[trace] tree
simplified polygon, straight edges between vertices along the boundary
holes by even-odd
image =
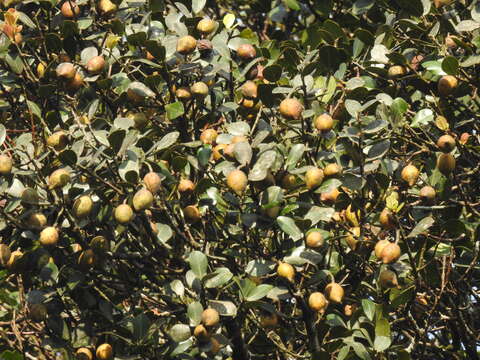
[[[0,157],[0,357],[7,359],[239,359],[478,359],[479,239],[480,204],[478,94],[480,8],[475,1],[384,0],[182,1],[19,1],[4,0],[0,28],[0,88],[1,92]]]

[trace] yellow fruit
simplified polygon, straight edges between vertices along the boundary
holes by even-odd
[[[430,203],[434,201],[436,196],[436,192],[434,188],[430,186],[423,186],[420,191],[420,195],[421,199],[427,202],[431,202]]]
[[[92,351],[89,348],[83,347],[76,350],[75,356],[76,360],[93,360],[93,355]]]
[[[396,79],[396,78],[404,76],[407,72],[406,68],[404,66],[398,65],[393,65],[395,66],[391,66],[388,70],[388,77],[391,79]]]
[[[359,240],[358,239],[359,235],[360,237],[361,230],[360,232],[360,227],[357,226],[350,229],[350,232],[347,234],[346,239],[345,239],[348,245],[353,251],[356,250],[357,245]]]
[[[187,101],[191,99],[192,95],[192,94],[189,88],[185,87],[181,87],[175,91],[175,96],[181,101]]]
[[[104,343],[97,347],[96,352],[96,359],[99,360],[109,360],[112,358],[113,354],[113,350],[111,345],[107,343]]]
[[[47,146],[52,147],[56,150],[59,151],[63,150],[67,145],[68,143],[68,139],[67,134],[63,131],[58,131],[56,132],[55,132],[47,138]]]
[[[468,141],[470,137],[470,134],[465,132],[461,134],[459,142],[463,145],[465,145]]]
[[[210,308],[208,308],[203,311],[201,315],[201,321],[204,326],[209,327],[213,327],[218,325],[220,320],[220,316],[216,309]]]
[[[215,141],[218,135],[217,131],[214,129],[206,129],[201,133],[200,138],[203,144],[211,144],[215,143]]]
[[[116,11],[117,9],[117,5],[110,0],[100,0],[98,4],[98,7],[100,14],[104,16],[109,15]]]
[[[379,240],[376,244],[374,250],[375,256],[380,259],[381,257],[382,252],[385,247],[386,246],[390,244],[390,241],[383,239],[384,240]]]
[[[232,190],[238,195],[240,195],[244,192],[246,188],[248,183],[248,179],[246,175],[243,171],[239,170],[232,170],[227,176],[227,186]]]
[[[335,163],[329,163],[323,170],[325,178],[326,177],[332,177],[340,175],[342,172],[342,167],[339,165]]]
[[[36,303],[29,306],[29,317],[35,322],[41,322],[45,320],[47,315],[47,309],[45,305],[40,303]]]
[[[93,208],[93,201],[90,196],[86,195],[83,195],[76,199],[73,205],[72,212],[73,216],[79,219],[81,219],[89,216]]]
[[[313,310],[317,312],[323,312],[326,308],[328,306],[328,302],[323,293],[319,292],[314,292],[309,296],[308,301],[309,307]]]
[[[202,324],[196,326],[193,333],[196,338],[201,342],[204,342],[210,339],[210,334],[203,324],[202,326]]]
[[[324,176],[324,174],[322,170],[316,167],[312,167],[307,170],[305,176],[305,183],[307,187],[309,190],[313,189],[317,187],[322,183]]]
[[[324,242],[323,236],[322,236],[321,232],[315,230],[309,232],[306,237],[306,245],[311,248],[318,248],[322,246],[323,246]]]
[[[149,209],[153,204],[154,199],[153,195],[149,190],[145,189],[139,189],[135,194],[132,200],[133,206],[136,212],[137,211],[141,211],[147,209]]]
[[[397,261],[401,255],[401,251],[399,246],[395,243],[389,243],[384,246],[380,254],[380,258],[384,264],[389,264]]]
[[[0,263],[2,266],[6,266],[10,258],[11,254],[10,248],[8,246],[4,244],[0,244]]]
[[[280,104],[279,109],[280,114],[288,120],[296,120],[300,118],[302,114],[303,109],[303,105],[296,99],[292,98],[288,98],[283,100]]]
[[[287,174],[283,176],[282,181],[282,187],[288,190],[291,190],[297,187],[296,176],[292,174]]]
[[[37,66],[36,71],[39,78],[43,78],[45,74],[46,68],[44,63],[40,62]]]
[[[278,318],[277,314],[273,313],[267,313],[269,314],[264,314],[260,316],[260,323],[263,328],[274,328],[278,326],[279,319]]]
[[[314,125],[316,129],[322,132],[329,132],[333,127],[333,119],[329,114],[325,113],[318,116],[314,119]]]
[[[218,161],[223,158],[223,153],[225,149],[228,145],[226,144],[219,144],[215,146],[212,151],[212,156],[215,161]]]
[[[444,75],[446,76],[442,76],[438,82],[438,93],[442,96],[447,96],[453,93],[453,92],[458,85],[458,81],[456,77],[451,75]]]
[[[379,280],[378,280],[381,287],[381,288],[386,289],[391,288],[398,287],[398,281],[396,273],[390,270],[386,269],[381,272],[379,276]]]
[[[257,98],[257,93],[258,89],[257,84],[256,84],[252,81],[249,80],[244,83],[241,88],[241,92],[244,97],[248,99],[253,99]]]
[[[202,19],[198,22],[196,27],[197,31],[198,31],[203,34],[208,34],[212,33],[215,29],[216,25],[216,22],[208,18],[203,18],[205,19]]]
[[[447,154],[443,153],[438,156],[437,161],[437,167],[440,172],[444,175],[447,176],[454,171],[456,165],[456,161],[453,155],[447,153]]]
[[[1,155],[0,156],[0,174],[2,175],[6,175],[11,173],[13,167],[13,163],[12,158],[7,155],[3,154]]]
[[[200,81],[195,83],[191,86],[190,90],[192,94],[196,99],[200,99],[200,100],[204,98],[208,95],[209,91],[207,84],[204,84],[206,83]]]
[[[18,271],[21,265],[23,254],[20,250],[16,250],[12,252],[11,253],[10,257],[5,266],[8,269],[12,271]]]
[[[84,85],[83,76],[78,72],[76,72],[72,80],[71,78],[65,85],[67,90],[71,92],[77,91],[79,89]]]
[[[346,304],[344,308],[344,315],[350,317],[357,309],[357,305],[355,304]]]
[[[88,249],[83,251],[82,251],[78,259],[78,263],[80,267],[84,269],[88,269],[92,267],[95,264],[96,260],[95,254],[93,250],[92,249]]]
[[[409,186],[413,186],[417,181],[419,176],[419,170],[413,165],[409,164],[403,168],[401,173],[401,177],[404,181],[408,183]]]
[[[176,49],[177,52],[183,55],[187,55],[190,54],[195,51],[197,44],[197,40],[193,37],[189,35],[187,35],[178,39]]]
[[[50,189],[62,188],[70,182],[70,173],[68,170],[64,169],[57,169],[49,176],[48,183]]]
[[[337,198],[340,193],[337,187],[334,188],[327,192],[322,192],[320,195],[320,199],[322,202],[329,203],[335,203]]]
[[[132,208],[127,204],[122,204],[118,206],[117,206],[115,210],[114,211],[114,217],[117,222],[121,224],[125,224],[129,222],[133,219],[134,215]]]
[[[61,63],[57,66],[56,71],[57,77],[64,79],[69,80],[73,79],[77,73],[73,64],[69,62],[64,62],[62,63]]]
[[[183,213],[186,220],[189,222],[193,223],[198,221],[201,219],[201,215],[199,210],[197,206],[193,205],[188,205],[183,209]]]
[[[43,246],[54,246],[58,243],[59,235],[58,230],[54,227],[50,226],[43,229],[40,234],[39,238],[40,242]]]
[[[78,5],[77,5],[75,1],[66,0],[62,5],[61,7],[61,11],[62,15],[66,18],[73,18],[79,15],[80,13],[80,9]]]
[[[143,179],[143,183],[144,183],[146,188],[153,194],[157,193],[160,191],[161,187],[161,179],[159,175],[155,172],[150,172],[145,175]]]
[[[397,223],[395,218],[392,212],[387,208],[386,208],[381,211],[379,218],[379,221],[383,228],[390,230],[394,229],[397,227]]]
[[[438,139],[437,144],[438,147],[442,152],[447,153],[451,152],[455,147],[456,146],[455,141],[455,140],[452,136],[448,135],[443,135]]]
[[[325,294],[328,300],[335,303],[341,303],[344,296],[344,290],[342,286],[340,284],[333,282],[334,283],[329,283],[325,288]]]
[[[277,274],[278,276],[286,279],[293,283],[295,275],[295,270],[293,266],[287,263],[279,263],[278,267],[277,268]]]
[[[195,185],[191,180],[187,179],[181,179],[178,185],[177,190],[181,193],[190,193],[194,191],[196,186]]]
[[[25,222],[28,228],[39,230],[43,228],[47,223],[47,219],[45,215],[41,213],[31,213]]]
[[[106,63],[104,57],[99,55],[100,56],[95,56],[93,57],[87,62],[86,67],[87,71],[91,74],[97,74],[101,72],[104,68]]]
[[[256,51],[254,47],[250,44],[241,44],[237,49],[237,56],[242,60],[247,61],[252,59],[256,57]]]

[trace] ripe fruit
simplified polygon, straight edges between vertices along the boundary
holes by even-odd
[[[223,158],[223,153],[226,148],[229,145],[225,144],[219,144],[215,146],[212,151],[212,156],[215,162]]]
[[[100,14],[104,16],[108,15],[116,11],[117,9],[117,5],[110,0],[100,0],[98,6]]]
[[[423,200],[427,202],[433,202],[436,196],[436,192],[434,188],[430,186],[425,186],[421,188],[420,192],[420,196],[422,199]]]
[[[256,57],[256,51],[254,47],[250,44],[241,44],[237,49],[237,56],[242,60],[247,61],[252,59]]]
[[[0,264],[5,267],[10,258],[11,254],[10,248],[6,245],[4,244],[0,244]]]
[[[232,190],[238,195],[240,195],[244,192],[246,188],[248,183],[248,179],[246,175],[243,171],[239,170],[232,170],[227,176],[227,186]]]
[[[23,256],[23,254],[20,250],[16,250],[12,252],[11,253],[10,257],[5,266],[8,269],[12,271],[14,271],[18,270],[21,265],[21,261]]]
[[[419,170],[413,165],[409,164],[403,168],[401,173],[401,177],[404,181],[408,183],[409,186],[413,186],[416,183],[419,176]]]
[[[135,194],[132,200],[133,206],[135,210],[135,211],[139,211],[147,209],[151,207],[153,203],[154,199],[153,195],[149,190],[145,189],[139,189]]]
[[[125,224],[132,220],[134,215],[132,208],[127,204],[122,204],[118,206],[117,206],[115,210],[114,211],[114,217],[117,222],[121,224]]]
[[[196,326],[193,333],[196,338],[201,342],[205,342],[206,341],[210,338],[210,334],[203,324],[201,324]]]
[[[295,270],[293,266],[287,263],[279,263],[277,270],[277,275],[281,277],[285,278],[290,281],[293,282],[295,275]]]
[[[88,269],[92,267],[95,263],[96,259],[94,251],[92,249],[88,249],[86,250],[81,252],[81,253],[78,259],[78,263],[80,267],[84,269]]]
[[[339,165],[335,163],[329,163],[323,170],[324,176],[327,177],[331,177],[335,176],[340,175],[342,171],[342,167]]]
[[[451,152],[455,147],[456,146],[455,141],[455,140],[452,136],[448,135],[443,135],[438,139],[437,144],[438,147],[442,152],[447,153]]]
[[[468,142],[470,135],[470,134],[465,132],[461,134],[459,142],[463,145],[464,145]]]
[[[181,101],[187,101],[191,99],[192,95],[190,89],[186,87],[180,87],[182,88],[178,88],[175,92],[175,96]]]
[[[323,237],[320,231],[318,231],[314,230],[309,232],[306,237],[306,245],[311,248],[318,248],[324,245],[324,241]]]
[[[80,9],[78,5],[77,5],[75,1],[66,0],[62,5],[61,7],[61,11],[62,15],[66,18],[73,18],[79,15],[80,13]]]
[[[58,65],[56,69],[56,73],[57,77],[67,80],[72,80],[75,76],[76,72],[75,68],[73,64],[69,62],[63,62]]]
[[[322,183],[324,176],[324,174],[322,170],[316,167],[312,167],[307,170],[305,176],[305,183],[307,187],[309,190],[313,189],[317,187]]]
[[[386,208],[381,211],[379,218],[379,221],[383,228],[390,230],[395,229],[397,224],[396,225],[396,220],[392,212],[387,208]]]
[[[183,213],[186,220],[192,223],[199,221],[201,219],[201,215],[199,210],[197,206],[195,205],[188,205],[183,209]]]
[[[397,261],[401,255],[401,251],[399,246],[395,243],[389,243],[384,246],[380,254],[380,258],[384,264],[389,264]]]
[[[55,246],[58,242],[59,237],[58,230],[54,227],[50,226],[45,228],[41,231],[39,238],[40,242],[43,246]]]
[[[443,153],[438,156],[437,161],[437,167],[440,172],[444,175],[447,176],[451,173],[452,173],[455,168],[456,164],[456,161],[453,155],[447,153],[447,154]]]
[[[47,309],[45,305],[40,303],[36,303],[29,306],[29,317],[35,322],[41,322],[45,320],[47,316]]]
[[[73,216],[79,219],[82,219],[89,216],[93,208],[93,201],[90,196],[87,195],[83,195],[78,198],[75,201],[73,205],[72,212]]]
[[[201,321],[204,326],[209,327],[213,327],[218,325],[220,320],[220,318],[219,314],[216,309],[211,308],[207,308],[202,312],[201,317]]]
[[[325,294],[329,301],[336,303],[341,303],[344,296],[344,291],[343,287],[339,284],[334,282],[328,284],[325,288]]]
[[[48,137],[46,142],[48,147],[53,147],[56,151],[60,151],[64,149],[67,145],[68,143],[68,139],[67,134],[63,131],[57,131],[52,134]]]
[[[200,138],[203,144],[211,144],[215,143],[215,141],[218,135],[217,131],[214,129],[206,129],[201,133]]]
[[[187,179],[181,179],[178,185],[177,190],[181,193],[190,193],[194,191],[196,186],[195,185],[191,180]]]
[[[192,94],[195,98],[200,100],[204,98],[208,95],[209,90],[207,84],[203,82],[200,81],[193,84],[190,89]]]
[[[309,296],[308,303],[310,308],[315,311],[319,312],[323,312],[327,306],[328,304],[327,300],[322,292],[314,292]]]
[[[344,308],[344,315],[347,316],[351,316],[357,309],[357,305],[355,304],[346,304]]]
[[[61,168],[63,169],[58,169],[51,173],[48,180],[48,184],[50,189],[61,188],[63,187],[70,182],[70,173],[68,170]]]
[[[452,75],[444,75],[446,76],[442,76],[438,82],[438,93],[442,96],[447,96],[453,93],[453,92],[458,85],[458,81],[456,77]]]
[[[113,350],[111,345],[107,343],[104,343],[97,347],[96,352],[96,358],[99,360],[109,360],[111,359],[113,354]]]
[[[83,347],[77,350],[75,354],[75,358],[78,360],[93,360],[93,355],[92,351],[89,348]]]
[[[209,352],[213,355],[217,354],[220,351],[221,345],[217,339],[213,337],[210,340],[210,350]]]
[[[248,99],[253,99],[257,98],[258,85],[254,83],[255,82],[249,80],[244,83],[241,88],[241,92],[244,97]]]
[[[86,67],[87,71],[91,74],[97,74],[101,72],[104,68],[106,63],[104,57],[99,55],[100,56],[95,56],[93,57],[87,62]]]
[[[264,314],[260,316],[260,323],[263,328],[274,328],[278,326],[279,319],[278,318],[277,314],[273,313],[267,313],[269,314]]]
[[[198,31],[203,34],[208,34],[212,33],[215,29],[216,25],[216,22],[208,18],[204,18],[198,22],[196,27],[197,31]]]
[[[0,173],[1,175],[5,175],[10,174],[12,170],[13,164],[12,158],[11,158],[7,155],[3,154],[1,155],[0,156]]]
[[[41,213],[31,213],[25,222],[28,228],[39,230],[43,228],[47,223],[47,219],[45,215]]]
[[[146,188],[153,194],[158,193],[161,187],[161,179],[159,175],[155,172],[149,172],[144,176],[143,181],[144,183]]]
[[[379,240],[376,244],[374,249],[375,255],[377,258],[381,258],[381,255],[384,248],[389,244],[390,244],[390,241],[383,239],[384,240]]]
[[[248,142],[248,139],[244,136],[234,136],[231,140],[230,144],[228,144],[224,150],[224,155],[231,158],[233,155],[235,144],[242,142]]]
[[[303,109],[303,105],[296,99],[292,98],[288,98],[286,99],[285,99],[281,102],[279,107],[279,111],[283,117],[284,117],[288,120],[296,120],[300,118],[302,114]]]
[[[320,201],[327,203],[335,203],[335,202],[337,198],[340,193],[337,187],[333,188],[329,191],[327,192],[322,192],[320,195]]]
[[[68,81],[67,82],[65,85],[66,89],[71,92],[77,91],[81,87],[84,85],[83,78],[83,77],[80,72],[76,72],[73,78]]]
[[[197,47],[197,42],[195,38],[189,35],[185,35],[187,36],[180,37],[177,42],[176,51],[181,54],[183,55],[187,55],[195,51],[196,45]]]
[[[333,119],[329,114],[325,113],[318,116],[314,119],[314,125],[316,129],[322,132],[329,132],[333,127]]]
[[[288,190],[290,190],[294,189],[297,185],[296,180],[296,176],[292,174],[287,174],[283,176],[282,181],[282,187]]]
[[[388,76],[390,79],[394,79],[403,76],[407,73],[407,71],[405,67],[400,65],[393,65],[395,66],[391,66],[388,70]]]
[[[360,236],[361,230],[360,232],[360,227],[357,226],[350,229],[350,232],[347,234],[346,239],[345,239],[348,245],[353,251],[356,249],[358,241],[358,239],[356,239]]]
[[[386,269],[387,270],[384,270],[380,273],[378,281],[380,285],[383,289],[398,287],[398,281],[396,273],[390,270]]]

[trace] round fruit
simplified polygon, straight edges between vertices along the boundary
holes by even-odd
[[[390,244],[390,241],[383,239],[384,240],[379,240],[376,244],[374,249],[375,255],[376,257],[380,259],[381,257],[382,252],[385,247],[386,246]]]
[[[178,88],[175,92],[175,96],[181,101],[187,101],[191,99],[192,95],[192,94],[189,88],[185,87],[180,87],[182,88]]]
[[[322,192],[320,195],[320,201],[327,203],[335,203],[337,198],[340,193],[338,189],[338,188],[335,187],[330,190],[331,191],[326,192]]]
[[[459,142],[463,145],[465,145],[468,141],[470,137],[470,134],[465,132],[461,134]]]
[[[76,350],[75,355],[76,360],[93,360],[93,355],[92,351],[89,348],[83,347]]]
[[[203,144],[211,144],[215,143],[215,141],[218,135],[217,131],[214,129],[206,129],[201,133],[200,138]]]
[[[4,244],[0,244],[0,263],[2,266],[6,266],[10,258],[11,254],[10,248],[8,246]]]
[[[308,301],[309,307],[313,310],[317,312],[321,312],[324,311],[328,304],[328,302],[326,298],[323,293],[319,292],[315,292],[311,294],[310,295]]]
[[[31,213],[25,222],[28,228],[34,229],[37,230],[43,229],[47,223],[47,219],[45,215],[41,213]]]
[[[56,132],[55,132],[47,138],[47,146],[52,147],[57,151],[61,151],[62,150],[66,147],[68,143],[68,139],[67,134],[63,131],[58,131]]]
[[[397,261],[401,255],[401,251],[399,246],[395,243],[389,243],[384,246],[380,254],[380,258],[384,264],[389,264]]]
[[[390,270],[386,269],[381,272],[379,276],[379,283],[382,288],[385,289],[398,287],[398,281],[396,273]]]
[[[346,316],[350,316],[357,310],[357,306],[354,304],[346,304],[344,308],[344,315]]]
[[[89,216],[93,208],[93,201],[90,196],[87,195],[83,195],[78,198],[75,201],[73,205],[72,212],[73,216],[79,219],[82,219]]]
[[[110,14],[116,11],[117,9],[117,5],[110,0],[100,0],[98,7],[100,12],[100,14],[105,16]]]
[[[111,345],[107,343],[104,343],[97,347],[96,352],[96,359],[99,360],[109,360],[112,358],[113,354],[113,350]]]
[[[220,351],[221,345],[217,339],[213,337],[210,340],[210,350],[209,352],[213,355],[217,354]]]
[[[2,175],[6,175],[11,173],[13,167],[13,163],[12,158],[11,158],[7,155],[3,154],[1,155],[0,156],[0,174]]]
[[[197,44],[197,42],[195,38],[189,35],[187,35],[178,39],[176,49],[177,52],[183,55],[187,55],[190,54],[195,51]]]
[[[121,224],[125,224],[129,222],[133,219],[134,215],[132,208],[127,204],[122,204],[118,206],[117,206],[115,210],[114,211],[114,217],[117,222]]]
[[[137,211],[141,211],[147,209],[148,209],[152,206],[154,199],[153,195],[149,190],[145,189],[139,189],[135,194],[132,200],[133,206],[136,212]]]
[[[73,64],[69,62],[63,62],[57,66],[56,71],[57,77],[65,79],[70,80],[74,78],[76,74],[76,72],[75,68]]]
[[[332,177],[340,175],[342,172],[342,167],[339,165],[335,163],[329,163],[323,170],[324,176],[327,177]]]
[[[10,257],[5,266],[8,269],[12,271],[14,271],[18,270],[21,264],[22,256],[23,258],[23,254],[20,250],[16,250],[12,252],[11,253]]]
[[[190,89],[193,96],[197,99],[203,99],[208,95],[209,91],[208,87],[206,83],[200,81],[193,84]]]
[[[208,34],[212,33],[215,29],[216,25],[216,22],[208,18],[204,18],[198,22],[196,27],[197,31],[198,31],[203,34]]]
[[[359,240],[358,239],[359,235],[360,237],[361,230],[360,232],[360,227],[357,226],[350,229],[350,232],[347,234],[346,239],[345,239],[349,247],[354,251],[356,248]]]
[[[241,92],[244,97],[248,99],[253,99],[257,98],[258,87],[256,83],[255,85],[255,82],[249,80],[244,83],[241,88]]]
[[[65,84],[67,90],[71,92],[77,91],[81,87],[84,85],[83,77],[80,72],[76,72],[73,78],[68,81],[67,80],[66,86]]]
[[[406,68],[404,66],[398,65],[393,65],[395,66],[391,66],[388,70],[388,77],[391,79],[393,79],[404,76],[407,72]]]
[[[80,13],[80,9],[78,5],[77,5],[75,1],[67,0],[62,4],[61,9],[61,11],[62,15],[66,18],[73,18],[79,15]]]
[[[455,140],[452,136],[448,135],[443,135],[438,139],[437,144],[438,147],[442,152],[447,153],[451,152],[455,147],[456,146],[455,141]]]
[[[87,62],[86,67],[87,71],[91,74],[97,74],[101,72],[104,68],[106,63],[104,57],[99,55],[100,56],[95,56],[93,57]]]
[[[143,183],[144,183],[146,188],[153,194],[157,193],[160,191],[161,185],[161,179],[159,175],[155,172],[150,172],[145,175],[143,179]]]
[[[437,161],[437,167],[440,172],[444,175],[447,176],[451,173],[452,173],[455,168],[456,164],[456,161],[452,154],[447,153],[443,153],[438,156]]]
[[[243,171],[239,170],[233,170],[228,174],[227,179],[227,186],[232,190],[238,195],[240,195],[244,192],[246,188],[248,183],[248,179],[246,175]]]
[[[43,246],[55,246],[58,242],[59,238],[59,234],[57,229],[54,227],[50,226],[43,229],[40,234],[39,238],[40,242]]]
[[[49,176],[48,183],[50,189],[62,188],[70,182],[70,173],[68,170],[64,169],[57,169]]]
[[[187,179],[181,179],[178,185],[177,190],[181,193],[190,193],[194,191],[196,186],[195,185],[191,180]]]
[[[202,326],[202,324],[196,326],[193,333],[196,338],[201,342],[205,342],[210,339],[210,334],[203,324]]]
[[[325,113],[318,116],[314,119],[314,125],[316,129],[322,132],[329,132],[333,127],[333,119],[329,114]]]
[[[303,109],[303,105],[296,99],[292,98],[288,98],[283,100],[280,104],[279,109],[280,114],[284,117],[289,120],[296,120],[300,118],[302,114]]]
[[[214,160],[217,161],[223,158],[223,153],[225,149],[228,145],[226,144],[218,144],[213,148],[212,155]]]
[[[234,154],[234,150],[235,144],[242,142],[248,142],[248,139],[244,136],[234,136],[231,140],[230,144],[228,144],[224,150],[224,155],[228,157],[232,158]]]
[[[193,205],[187,205],[183,210],[184,218],[185,216],[186,220],[192,223],[199,221],[201,219],[201,215],[199,210],[197,206]]]
[[[256,57],[256,51],[254,47],[250,44],[241,44],[237,49],[237,56],[242,60],[247,61],[252,59]]]
[[[41,322],[45,320],[47,316],[47,309],[45,305],[40,303],[36,303],[29,306],[29,315],[31,319],[35,322]]]
[[[324,176],[324,174],[322,170],[316,167],[312,167],[307,170],[305,176],[305,183],[307,187],[309,190],[313,189],[317,187],[322,183]]]
[[[295,270],[293,266],[287,263],[280,263],[278,266],[277,271],[277,275],[290,281],[293,282],[295,275]]]
[[[413,186],[416,183],[419,176],[419,170],[413,165],[409,164],[403,168],[401,173],[401,177],[404,181],[408,183],[409,186]]]
[[[94,251],[92,249],[88,249],[86,250],[81,252],[81,253],[78,259],[78,263],[80,267],[84,269],[88,269],[92,267],[95,263],[96,259]]]
[[[203,311],[201,315],[201,321],[204,326],[209,327],[213,327],[218,325],[219,324],[220,318],[219,314],[216,310],[212,308],[208,308]]]
[[[430,186],[425,186],[421,188],[420,192],[420,196],[422,199],[423,200],[427,202],[432,202],[434,201],[436,196],[436,192],[434,188]]]
[[[458,85],[458,81],[456,77],[452,75],[444,75],[446,76],[442,76],[438,82],[438,91],[441,96],[447,96],[453,93],[453,92]]]
[[[314,230],[309,232],[306,237],[306,245],[311,248],[318,248],[324,245],[324,241],[323,237],[320,231],[318,231]]]
[[[325,288],[325,294],[328,300],[335,303],[341,303],[344,296],[344,290],[342,286],[340,284],[333,282],[334,283],[329,283]]]
[[[292,174],[287,174],[283,176],[282,181],[282,187],[288,190],[291,190],[297,187],[296,176]]]
[[[390,230],[395,229],[397,226],[396,220],[392,212],[387,208],[386,208],[380,213],[379,220],[379,221],[383,228]]]

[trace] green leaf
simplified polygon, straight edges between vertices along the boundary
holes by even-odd
[[[232,279],[233,275],[229,269],[225,267],[221,267],[216,269],[213,273],[206,275],[203,280],[204,280],[204,286],[207,288],[217,288],[222,286],[228,282]]]
[[[391,344],[390,325],[386,318],[378,318],[375,325],[375,334],[374,349],[379,352],[386,350]]]
[[[142,313],[134,318],[132,322],[133,328],[133,336],[136,341],[143,339],[148,333],[148,329],[149,329],[151,324],[150,320],[146,315]]]
[[[204,7],[206,3],[206,0],[192,0],[192,11],[196,14],[200,13]]]
[[[427,108],[425,109],[421,109],[415,116],[412,121],[411,126],[413,128],[420,127],[426,125],[427,125],[434,120],[434,114],[432,110]]]
[[[29,109],[32,113],[32,114],[36,116],[40,119],[42,119],[42,115],[40,107],[34,102],[27,100],[27,104]]]
[[[247,301],[257,301],[261,299],[266,296],[273,287],[272,285],[266,284],[263,284],[256,286],[253,290],[249,292],[245,299]]]
[[[375,303],[368,299],[362,299],[361,304],[362,302],[362,308],[365,314],[370,321],[373,321],[375,314]]]
[[[435,220],[431,217],[426,217],[421,220],[408,235],[407,238],[415,237],[424,232],[430,227],[434,224]]]
[[[193,302],[188,305],[187,310],[187,314],[190,321],[190,326],[195,326],[201,323],[201,316],[204,309],[200,302]]]
[[[206,255],[199,251],[193,251],[190,255],[188,259],[189,264],[191,269],[197,277],[197,278],[201,279],[206,275],[208,266],[208,261]]]
[[[301,159],[303,155],[306,150],[306,148],[304,144],[294,144],[291,149],[289,153],[285,164],[287,168],[287,170],[290,170],[294,168],[299,160]]]
[[[263,73],[264,78],[270,82],[274,82],[278,81],[281,77],[282,73],[282,68],[281,66],[277,64],[273,64],[264,68]]]
[[[175,144],[180,134],[179,132],[175,131],[176,132],[171,132],[163,136],[161,140],[154,147],[156,151],[158,151],[166,149]]]
[[[170,120],[173,120],[181,116],[185,113],[185,110],[182,102],[178,101],[177,102],[165,105],[165,109],[167,114],[167,118]]]
[[[279,216],[276,220],[277,223],[283,231],[289,235],[295,241],[300,239],[304,236],[302,232],[295,223],[295,222],[292,218],[284,216]]]
[[[169,334],[170,338],[171,337],[173,341],[177,342],[181,342],[186,340],[190,338],[191,336],[191,331],[189,326],[185,324],[176,324],[170,329]]]
[[[452,56],[446,56],[442,62],[442,70],[446,73],[450,75],[456,75],[458,71],[459,65],[458,59]]]
[[[293,10],[298,11],[301,9],[300,6],[296,0],[285,0],[285,5],[286,3],[287,7]]]
[[[231,29],[232,28],[234,24],[236,19],[234,14],[228,13],[224,16],[223,21],[223,23],[227,29]]]

